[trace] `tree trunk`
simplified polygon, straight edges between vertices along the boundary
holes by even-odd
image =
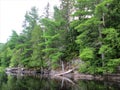
[[[75,69],[71,69],[65,72],[60,73],[58,74],[53,75],[55,76],[62,76],[66,74],[70,73],[76,69],[74,68]]]
[[[102,19],[102,23],[103,21],[102,25],[99,26],[99,35],[100,39],[104,38],[102,36],[102,30],[105,26],[105,21],[104,14],[103,12]],[[104,60],[105,56],[103,52],[101,55],[102,62],[102,66],[104,66]],[[102,46],[102,42],[100,40],[100,46]]]
[[[62,70],[64,73],[64,64],[62,60]]]

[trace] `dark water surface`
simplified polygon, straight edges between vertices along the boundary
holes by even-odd
[[[67,81],[63,79],[64,80],[60,79],[51,79],[48,77],[44,77],[37,75],[39,76],[15,76],[7,75],[4,73],[0,73],[0,90],[120,90],[120,83],[107,82],[93,81],[89,81],[83,80],[73,81],[73,83],[71,83],[71,82],[67,80]]]

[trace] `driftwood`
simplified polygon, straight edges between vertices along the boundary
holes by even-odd
[[[67,71],[57,74],[53,75],[56,76],[62,76],[66,74],[70,73],[76,69],[74,68],[75,69],[71,69]]]

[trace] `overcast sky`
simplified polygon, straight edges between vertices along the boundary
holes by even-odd
[[[43,11],[48,2],[50,3],[51,9],[53,8],[51,7],[57,4],[59,4],[59,0],[0,0],[0,43],[5,43],[12,33],[12,30],[16,30],[17,33],[20,33],[22,30],[22,25],[24,20],[24,16],[26,12],[26,11],[30,11],[31,7],[36,6],[39,10],[39,15],[42,15],[43,13]]]

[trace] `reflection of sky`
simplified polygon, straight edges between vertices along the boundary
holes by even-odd
[[[52,6],[59,3],[57,2],[60,0],[0,0],[0,42],[4,43],[4,41],[5,43],[11,34],[12,32],[12,30],[16,30],[17,33],[20,33],[22,31],[22,27],[21,27],[24,20],[24,14],[25,16],[26,11],[30,11],[30,10],[32,6],[37,6],[35,7],[39,8],[39,14],[42,15],[43,13],[43,11],[48,2],[50,2],[50,6]]]

